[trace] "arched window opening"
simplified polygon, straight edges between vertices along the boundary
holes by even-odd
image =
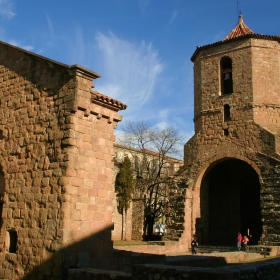
[[[230,106],[227,104],[225,104],[224,107],[224,122],[230,121],[231,120],[230,111]]]
[[[233,93],[233,87],[232,68],[232,62],[231,58],[227,57],[223,57],[221,60],[220,64],[221,74],[221,91],[222,95],[229,94]]]

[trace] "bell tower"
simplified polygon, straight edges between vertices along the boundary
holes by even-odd
[[[254,122],[270,130],[277,131],[280,125],[277,121],[279,114],[280,99],[278,97],[280,93],[279,72],[279,37],[260,35],[255,34],[243,21],[242,15],[240,15],[238,24],[223,41],[197,48],[191,59],[194,63],[194,88],[195,102],[194,109],[195,113],[194,118],[196,132],[200,131],[208,135],[215,135],[218,137],[226,136],[235,131],[237,134],[241,124],[248,122]]]
[[[242,15],[240,15],[237,25],[222,41],[197,47],[191,59],[194,64],[194,119],[195,135],[185,144],[184,155],[184,168],[181,174],[191,200],[188,204],[192,206],[191,213],[185,213],[185,225],[189,225],[191,234],[184,232],[184,240],[190,240],[192,234],[197,235],[201,244],[229,245],[236,238],[236,234],[240,231],[243,235],[252,233],[253,238],[251,244],[261,244],[280,245],[280,231],[275,216],[280,217],[280,204],[278,187],[280,180],[280,44],[280,37],[254,33],[244,22]]]

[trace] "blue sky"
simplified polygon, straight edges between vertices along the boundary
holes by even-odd
[[[193,65],[190,59],[197,46],[201,46],[222,40],[237,24],[238,19],[237,0],[79,0],[0,0],[0,40],[7,42],[36,53],[69,65],[79,64],[101,74],[102,78],[95,80],[95,90],[119,100],[128,105],[128,110],[120,112],[126,120],[148,120],[161,127],[171,125],[184,133],[187,139],[193,135]],[[280,34],[280,0],[239,0],[239,9],[242,13],[246,24],[256,33],[270,35]]]

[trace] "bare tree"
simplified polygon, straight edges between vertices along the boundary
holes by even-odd
[[[179,131],[174,128],[169,126],[161,129],[154,127],[149,123],[144,121],[137,121],[135,122],[126,122],[125,127],[117,141],[121,144],[140,150],[141,154],[134,166],[137,172],[135,187],[134,197],[141,198],[145,198],[145,218],[144,233],[151,235],[153,231],[153,224],[167,212],[169,184],[171,181],[170,176],[174,172],[173,163],[177,160],[173,158],[178,152],[183,139],[183,135]]]

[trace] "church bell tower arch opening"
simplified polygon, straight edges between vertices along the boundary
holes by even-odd
[[[262,232],[260,194],[260,187],[259,177],[256,171],[247,162],[237,159],[226,159],[217,162],[209,167],[204,176],[201,182],[200,197],[201,217],[196,222],[196,231],[201,239],[199,243],[211,245],[235,245],[238,231],[243,235],[253,235],[250,239],[250,245],[257,244],[260,239]]]

